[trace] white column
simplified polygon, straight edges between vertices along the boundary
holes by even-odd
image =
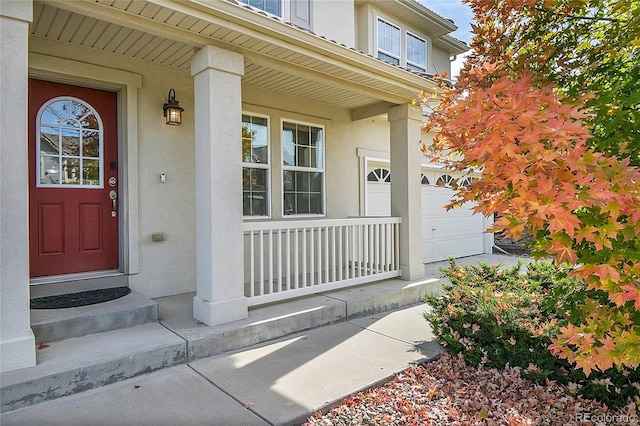
[[[206,46],[195,54],[191,64],[191,73],[194,78],[196,199],[196,246],[197,292],[193,304],[193,317],[208,325],[222,324],[248,317],[247,301],[244,296],[242,216],[241,113],[241,77],[244,72],[244,61],[242,55],[212,46]]]
[[[32,16],[32,1],[15,0],[1,0],[0,5],[0,91],[3,95],[0,104],[0,371],[4,372],[36,365],[35,340],[30,325],[29,288],[28,196],[27,121],[28,31]]]
[[[422,155],[419,144],[421,137],[422,111],[409,103],[389,108],[388,117],[390,124],[390,151],[391,181],[391,215],[403,218],[400,227],[400,265],[402,278],[408,280],[414,280],[424,277],[425,269],[421,254],[421,188],[420,184]]]

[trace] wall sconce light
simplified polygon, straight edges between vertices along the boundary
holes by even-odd
[[[179,101],[175,99],[175,90],[170,88],[168,95],[167,103],[164,104],[163,109],[166,120],[166,125],[180,125],[182,122],[182,112],[185,110],[179,106]]]

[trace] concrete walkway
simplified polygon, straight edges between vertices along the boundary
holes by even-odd
[[[223,425],[299,424],[316,411],[357,391],[385,381],[411,364],[434,356],[441,351],[422,315],[429,307],[423,304],[409,308],[380,314],[320,328],[240,351],[227,353],[159,371],[85,392],[2,414],[0,421],[2,425]]]
[[[315,322],[317,328],[288,335],[279,339],[212,356],[198,356],[198,344],[210,330],[201,326],[186,327],[179,302],[166,305],[168,320],[131,329],[67,341],[90,342],[91,348],[76,349],[76,358],[89,354],[101,343],[114,346],[117,353],[128,353],[116,346],[125,345],[121,333],[138,341],[148,335],[151,328],[161,328],[173,338],[187,343],[186,353],[191,353],[186,362],[135,377],[82,392],[0,414],[0,425],[11,425],[279,425],[300,424],[317,411],[340,402],[352,393],[383,383],[411,364],[431,358],[441,351],[422,314],[429,309],[428,305],[420,304],[397,310],[354,317],[349,314],[349,305],[361,313],[366,311],[383,296],[376,295],[380,286],[392,288],[393,282],[344,290],[331,296],[312,296],[324,306],[333,301],[347,307],[347,315],[340,321],[333,319],[325,326]],[[484,255],[457,260],[459,264],[483,262],[508,266],[516,264],[519,258],[506,256]],[[50,370],[48,392],[56,392],[56,387],[69,386],[68,377]],[[441,278],[439,267],[448,266],[448,261],[426,265],[427,277]],[[311,299],[290,302],[289,311],[293,308],[304,309]],[[253,333],[263,333],[255,324],[265,322],[258,315],[249,329]],[[184,356],[185,349],[177,352],[162,352],[165,356],[158,363],[179,352]],[[218,333],[223,336],[230,332],[223,328]],[[109,371],[121,371],[109,364]],[[38,368],[47,369],[47,363],[43,362]],[[133,359],[117,363],[137,363]],[[112,340],[104,340],[108,334]],[[290,322],[294,317],[286,316]]]

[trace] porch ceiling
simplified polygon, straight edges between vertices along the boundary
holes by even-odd
[[[31,27],[31,36],[44,38],[189,70],[192,57],[198,47],[213,45],[241,53],[245,58],[245,74],[242,80],[246,85],[299,97],[341,108],[352,110],[384,102],[395,104],[410,102],[422,88],[434,87],[432,82],[416,75],[279,21],[234,0],[191,2],[165,0],[161,2],[135,0],[97,0],[92,2],[73,0],[45,0],[34,2],[34,18]]]

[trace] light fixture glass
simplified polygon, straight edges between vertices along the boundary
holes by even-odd
[[[166,125],[180,125],[182,122],[182,112],[185,110],[179,106],[179,101],[175,99],[175,90],[170,88],[168,95],[167,103],[164,104],[163,109],[166,120]]]

